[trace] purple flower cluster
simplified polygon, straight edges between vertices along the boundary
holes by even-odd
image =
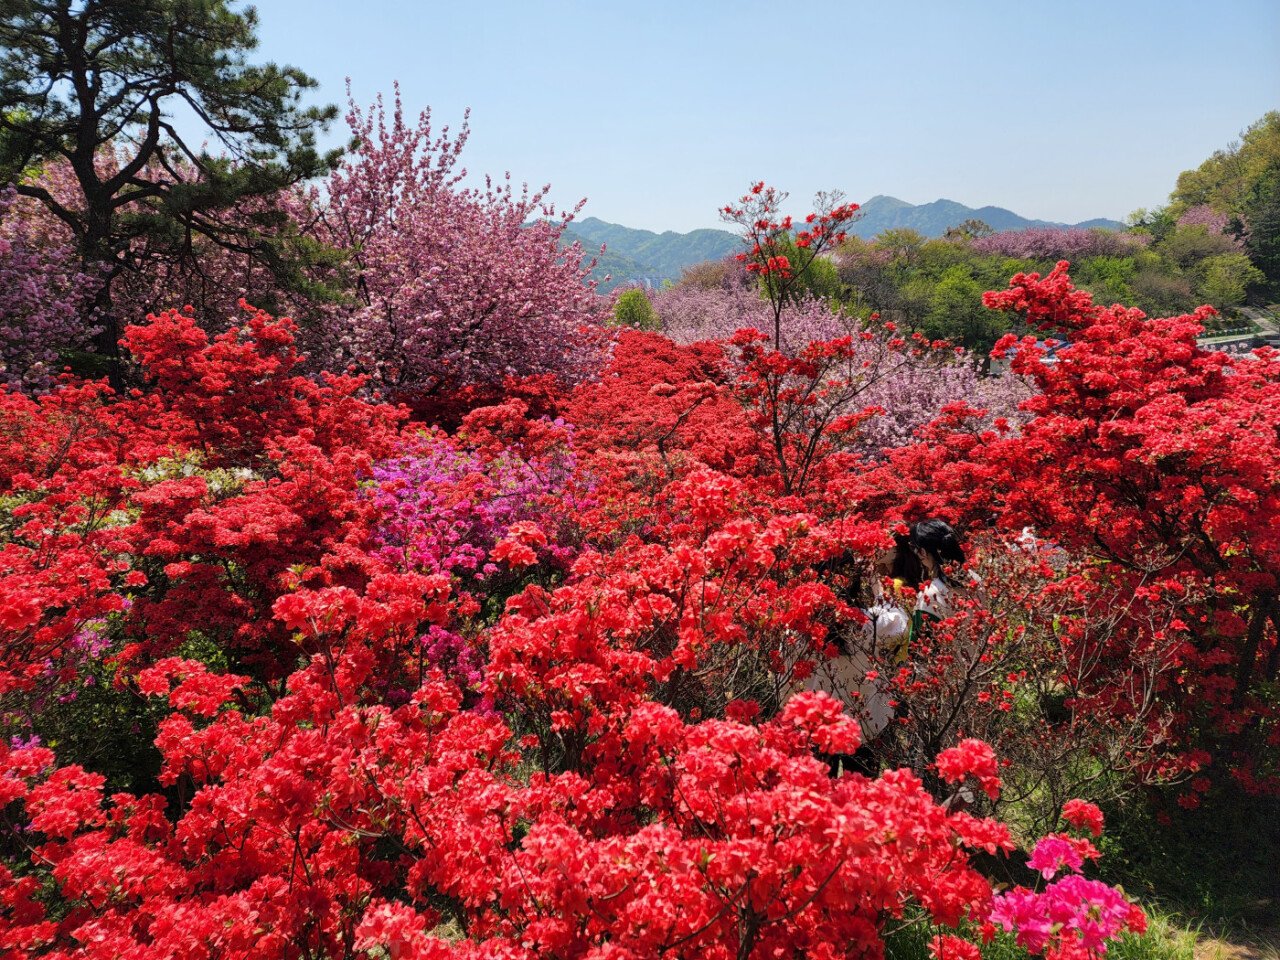
[[[427,663],[442,670],[448,678],[465,690],[475,693],[479,690],[484,677],[485,652],[477,641],[442,627],[433,625],[419,639],[421,655]],[[487,698],[482,698],[472,708],[486,713],[492,710],[492,702]]]
[[[81,272],[73,244],[59,234],[55,226],[42,221],[50,219],[41,206],[22,202],[11,187],[0,192],[0,383],[16,389],[41,390],[49,387],[58,370],[59,350],[69,347],[87,348],[95,331],[87,317],[96,285],[92,277]]]
[[[959,402],[987,411],[987,423],[1001,417],[1013,424],[1024,422],[1028,416],[1019,412],[1019,404],[1033,395],[1034,388],[1021,377],[1007,372],[997,376],[984,376],[970,357],[958,357],[948,362],[901,366],[889,377],[874,384],[859,397],[862,406],[880,406],[885,412],[870,419],[862,427],[866,456],[876,459],[883,451],[914,443],[916,432],[936,418],[947,405]]]
[[[706,289],[691,285],[679,285],[651,296],[652,304],[662,323],[662,333],[681,344],[713,340],[727,340],[739,329],[753,327],[765,331],[772,323],[768,304],[754,287],[719,287]]]

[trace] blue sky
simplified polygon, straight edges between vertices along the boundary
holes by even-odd
[[[326,101],[344,104],[346,76],[361,104],[400,81],[407,108],[432,107],[437,123],[456,122],[472,107],[472,136],[464,157],[472,173],[503,173],[535,185],[550,182],[561,205],[587,197],[585,214],[635,227],[682,230],[718,225],[716,210],[756,178],[790,191],[797,213],[817,189],[840,188],[856,201],[884,192],[917,204],[945,197],[975,206],[998,204],[1030,217],[1064,221],[1114,217],[1164,202],[1178,173],[1236,138],[1243,127],[1280,105],[1280,0],[1154,0],[985,2],[953,0],[854,0],[800,3],[708,0],[595,0],[404,2],[389,0],[259,0],[261,58],[291,63],[316,76]]]

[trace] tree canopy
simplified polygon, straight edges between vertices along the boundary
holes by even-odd
[[[248,63],[247,56],[256,46],[257,15],[252,7],[237,9],[225,0],[1,0],[0,13],[0,180],[15,182],[19,193],[39,200],[74,233],[82,261],[101,269],[105,279],[96,304],[100,317],[99,350],[114,358],[120,326],[110,314],[110,281],[123,270],[137,267],[140,246],[152,257],[182,257],[197,236],[260,257],[284,274],[285,259],[273,237],[285,220],[265,214],[251,219],[236,214],[248,199],[275,195],[284,187],[331,169],[338,153],[320,153],[315,132],[335,116],[335,108],[303,105],[303,94],[316,83],[294,67]],[[73,171],[76,191],[62,196],[30,176],[50,161],[64,161]],[[220,150],[216,155],[198,144],[210,134]]]

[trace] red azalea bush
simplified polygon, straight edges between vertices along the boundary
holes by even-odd
[[[859,744],[858,726],[826,694],[806,693],[788,698],[768,721],[692,719],[713,708],[716,673],[750,674],[749,664],[729,664],[721,651],[769,662],[780,645],[819,632],[814,619],[831,597],[805,573],[806,542],[821,540],[803,517],[754,521],[744,488],[705,469],[676,484],[647,546],[633,540],[624,552],[583,554],[573,580],[553,590],[530,584],[489,631],[488,692],[499,711],[463,709],[459,689],[432,673],[400,707],[385,702],[381,672],[406,662],[416,633],[475,615],[441,576],[375,572],[361,590],[339,585],[298,589],[275,600],[273,615],[312,656],[264,713],[245,709],[249,677],[213,673],[196,661],[168,658],[137,672],[139,692],[168,697],[173,713],[159,725],[160,787],[186,786],[170,819],[165,794],[104,796],[102,777],[77,767],[57,767],[44,747],[0,748],[2,798],[22,821],[30,865],[9,872],[4,947],[50,954],[76,949],[186,956],[294,956],[390,950],[401,956],[588,956],[623,948],[632,956],[760,956],[797,942],[819,957],[878,951],[881,925],[914,904],[940,923],[983,922],[994,906],[989,885],[959,851],[1009,849],[1008,831],[1001,824],[941,808],[910,771],[834,779],[814,753],[852,752]],[[991,748],[968,740],[937,758],[945,779],[999,790]],[[51,913],[51,895],[76,907]]]
[[[1066,708],[1148,728],[1147,739],[1173,768],[1197,771],[1216,753],[1246,788],[1274,790],[1276,771],[1270,761],[1280,740],[1273,686],[1280,667],[1277,596],[1280,585],[1280,481],[1280,360],[1272,349],[1237,358],[1202,349],[1195,342],[1209,307],[1192,316],[1154,320],[1131,308],[1094,306],[1088,294],[1072,288],[1063,262],[1049,276],[1017,275],[1007,291],[987,295],[991,307],[1018,312],[1029,323],[1069,339],[1049,364],[1033,339],[1006,338],[999,348],[1014,351],[1013,369],[1034,381],[1039,392],[1022,405],[1028,417],[1019,429],[987,429],[961,406],[935,423],[919,444],[894,451],[881,469],[864,477],[866,502],[910,516],[940,512],[970,529],[991,528],[1011,534],[1029,527],[1058,553],[1060,570],[1044,583],[1031,607],[1048,613],[1053,649],[1062,650],[1061,687]]]
[[[990,301],[1071,338],[1048,365],[1032,341],[1013,343],[1015,369],[1037,385],[1015,424],[959,403],[880,462],[864,459],[867,388],[948,348],[871,331],[792,348],[749,329],[726,344],[677,344],[657,334],[623,331],[597,375],[568,388],[560,378],[505,379],[498,402],[469,411],[452,433],[408,424],[405,410],[369,401],[358,376],[305,377],[292,322],[249,309],[244,323],[211,340],[188,311],[169,311],[125,332],[145,386],[123,397],[98,384],[64,383],[38,400],[0,391],[0,723],[0,957],[653,957],[880,956],[886,926],[908,916],[937,925],[936,955],[971,956],[1001,926],[1032,952],[1071,960],[1095,956],[1142,917],[1120,892],[1078,874],[1098,851],[1080,833],[1101,834],[1102,813],[1074,791],[1090,764],[1139,783],[1164,783],[1221,758],[1252,789],[1274,784],[1257,743],[1275,746],[1277,499],[1277,358],[1267,351],[1238,361],[1196,349],[1197,317],[1153,320],[1120,308],[1100,309],[1072,288],[1063,270],[1021,277]],[[943,515],[967,527],[981,582],[946,620],[914,633],[905,659],[871,663],[866,677],[902,706],[895,724],[872,744],[838,699],[801,687],[865,616],[836,573],[835,561],[869,562],[901,521]],[[153,725],[100,731],[144,757],[125,783],[73,742],[45,743],[79,708],[69,693],[92,681],[110,703],[145,702]],[[778,196],[760,187],[733,216],[767,202],[748,261],[772,281],[777,311],[803,263],[778,263]],[[997,892],[978,866],[1009,856],[1018,839],[1032,847],[1028,867],[1049,882]],[[992,813],[1033,796],[1053,803],[1044,821],[1015,832]],[[814,217],[801,252],[833,240],[854,211],[840,203]],[[884,770],[831,776],[829,761],[866,747]]]
[[[342,543],[363,538],[370,507],[358,496],[357,478],[395,448],[399,412],[358,399],[359,378],[327,377],[318,383],[297,373],[292,324],[251,310],[246,325],[210,340],[188,313],[170,311],[126,332],[125,340],[152,388],[118,399],[98,385],[66,386],[37,400],[6,393],[0,429],[8,453],[2,469],[9,517],[3,547],[5,629],[0,689],[30,688],[40,675],[59,675],[76,633],[110,613],[119,617],[113,629],[125,644],[123,655],[148,660],[172,650],[194,631],[224,649],[239,666],[278,680],[294,666],[287,632],[270,620],[271,603],[299,583],[358,575],[364,553],[343,554]]]
[[[679,471],[701,464],[743,479],[764,473],[767,452],[740,404],[733,397],[734,375],[720,346],[710,343],[681,346],[658,334],[626,330],[619,333],[611,358],[597,378],[578,387],[564,404],[563,415],[576,426],[575,436],[580,449],[606,455],[596,470],[655,470],[655,483],[667,482]],[[638,483],[634,476],[627,486]]]

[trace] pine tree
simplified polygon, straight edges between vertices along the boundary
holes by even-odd
[[[294,266],[281,235],[283,217],[249,222],[232,214],[249,199],[274,196],[283,188],[332,169],[339,153],[319,153],[314,136],[336,115],[336,107],[304,107],[300,98],[316,81],[294,67],[248,63],[245,56],[256,47],[257,14],[251,6],[238,11],[226,0],[0,0],[0,182],[15,182],[19,193],[41,201],[72,230],[84,267],[104,277],[96,302],[97,348],[114,383],[121,382],[117,342],[121,325],[112,310],[111,281],[127,269],[138,269],[137,250],[144,247],[151,256],[187,256],[196,237],[258,257],[286,280]],[[28,176],[48,163],[66,163],[73,172],[81,196],[71,204]],[[220,152],[211,154],[192,137],[208,137]],[[178,121],[193,113],[197,124]]]

